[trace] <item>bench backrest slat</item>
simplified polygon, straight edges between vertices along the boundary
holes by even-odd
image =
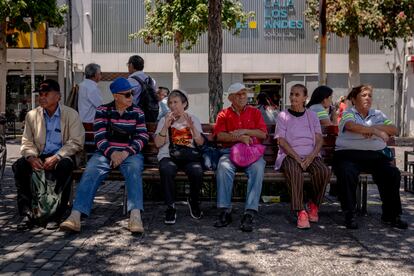
[[[323,146],[321,152],[321,154],[326,164],[331,166],[335,147],[335,143],[338,131],[338,126],[328,126],[326,127],[322,127],[323,137]],[[145,160],[145,167],[157,167],[158,165],[157,156],[158,150],[155,145],[153,139],[157,124],[155,123],[147,123],[147,128],[150,138],[148,145],[144,148],[143,153]],[[267,164],[267,167],[273,167],[277,156],[278,146],[276,140],[274,139],[275,125],[267,125],[268,133],[268,137],[263,142],[266,147],[264,158]],[[89,154],[93,153],[96,149],[94,142],[93,124],[84,124],[85,130],[85,152]],[[203,133],[211,140],[213,139],[213,134],[214,124],[202,124]],[[388,143],[389,146],[395,146],[395,139],[392,138]]]

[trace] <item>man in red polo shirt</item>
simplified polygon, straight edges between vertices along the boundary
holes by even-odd
[[[263,157],[245,168],[238,168],[230,159],[229,155],[231,146],[241,142],[246,144],[257,143],[266,138],[267,134],[267,128],[261,113],[257,108],[247,105],[247,89],[242,83],[233,83],[228,90],[228,98],[232,105],[219,113],[217,119],[214,131],[218,141],[223,144],[224,149],[217,168],[216,178],[217,182],[217,206],[221,211],[218,219],[213,226],[218,227],[225,227],[232,221],[231,212],[231,203],[233,184],[235,173],[237,169],[243,169],[248,176],[245,210],[240,226],[241,231],[250,232],[253,230],[253,217],[257,213],[262,186],[265,164]]]

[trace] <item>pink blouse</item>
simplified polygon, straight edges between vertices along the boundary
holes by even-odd
[[[309,155],[313,150],[315,146],[315,134],[317,133],[322,134],[320,122],[315,112],[309,110],[305,110],[305,114],[299,117],[295,117],[286,110],[278,114],[276,129],[274,139],[276,139],[280,137],[285,139],[296,153],[302,157]],[[275,170],[279,170],[286,155],[283,149],[279,147],[277,158],[275,164]]]

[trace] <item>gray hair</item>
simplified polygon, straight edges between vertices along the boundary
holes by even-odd
[[[100,65],[93,63],[89,63],[85,68],[85,75],[86,79],[90,79],[94,77],[97,73],[97,72],[101,70],[101,69]]]
[[[175,97],[181,98],[180,99],[183,104],[186,103],[184,110],[187,110],[189,106],[189,104],[187,94],[185,91],[177,89],[173,89],[168,96],[168,99]]]

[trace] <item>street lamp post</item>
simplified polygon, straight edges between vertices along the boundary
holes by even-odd
[[[31,70],[31,101],[32,109],[36,108],[35,107],[35,96],[34,92],[35,88],[35,75],[34,60],[34,56],[33,47],[34,49],[33,42],[33,30],[31,25],[32,21],[31,17],[24,17],[23,20],[29,26],[30,30],[30,50]]]

